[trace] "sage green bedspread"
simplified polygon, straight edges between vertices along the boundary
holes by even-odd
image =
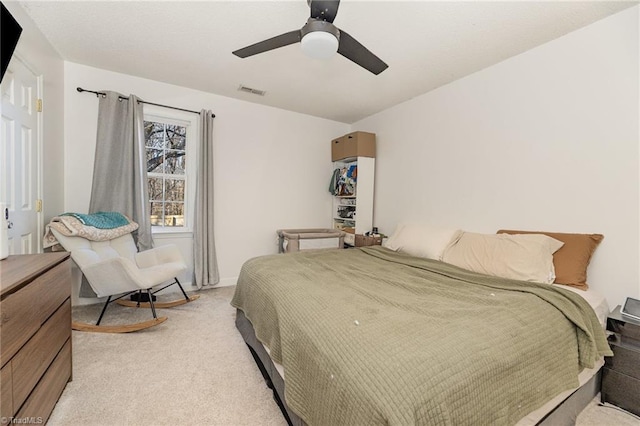
[[[308,425],[512,425],[560,392],[578,385],[577,376],[583,367],[592,367],[602,356],[611,354],[603,330],[590,306],[577,294],[552,286],[491,277],[470,272],[441,262],[407,256],[378,246],[360,249],[309,251],[260,257],[247,261],[241,271],[232,305],[243,311],[252,324],[259,340],[269,348],[272,358],[284,366],[286,402]]]

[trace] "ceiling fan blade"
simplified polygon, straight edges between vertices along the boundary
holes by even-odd
[[[389,66],[347,33],[341,30],[340,31],[338,53],[376,75],[378,75]]]
[[[341,0],[309,0],[310,14],[311,18],[323,20],[332,23],[336,17],[340,1]]]
[[[237,50],[231,53],[241,58],[244,58],[275,49],[300,42],[301,38],[301,30],[296,30],[294,31],[288,32],[263,41],[251,45]]]

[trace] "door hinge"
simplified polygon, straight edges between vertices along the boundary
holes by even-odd
[[[36,111],[38,112],[42,112],[43,108],[43,100],[39,98],[36,103]]]
[[[42,199],[37,199],[36,202],[36,212],[42,212],[42,210],[43,204]]]

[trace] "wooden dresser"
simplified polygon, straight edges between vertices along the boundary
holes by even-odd
[[[10,256],[0,262],[0,317],[0,359],[1,363],[0,376],[0,413],[2,424],[15,423],[43,423],[47,421],[67,382],[71,380],[72,365],[71,348],[71,264],[69,252]]]

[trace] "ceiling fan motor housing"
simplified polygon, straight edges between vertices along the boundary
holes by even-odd
[[[312,18],[310,18],[301,30],[301,48],[306,55],[317,59],[328,59],[336,54],[339,46],[340,31],[332,23]]]
[[[301,30],[301,36],[303,37],[308,34],[312,32],[320,31],[329,33],[333,35],[338,41],[340,37],[340,32],[336,26],[329,22],[312,18],[309,18],[306,23]]]

